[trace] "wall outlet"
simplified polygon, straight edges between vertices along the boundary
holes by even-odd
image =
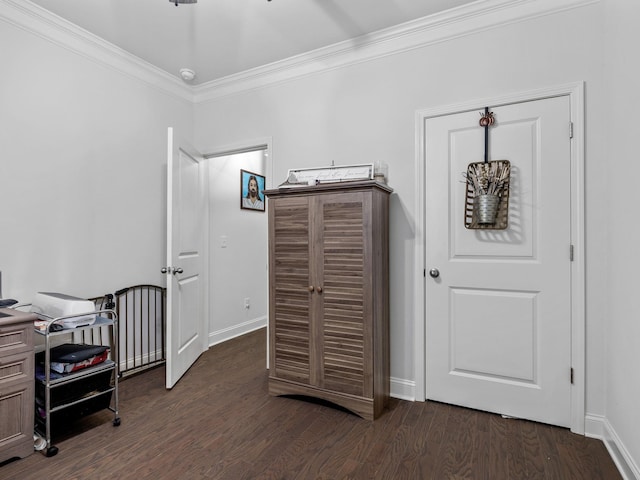
[[[250,307],[250,298],[248,297],[247,296],[244,300],[244,307],[245,309],[249,309]]]

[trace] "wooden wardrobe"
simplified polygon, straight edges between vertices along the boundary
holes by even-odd
[[[303,395],[323,399],[343,407],[367,419],[377,418],[388,403],[390,378],[389,359],[389,295],[388,290],[389,264],[389,243],[388,226],[390,187],[374,181],[356,181],[267,190],[269,222],[269,393],[273,395]]]

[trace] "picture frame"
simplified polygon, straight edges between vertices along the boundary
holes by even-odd
[[[265,212],[265,199],[264,194],[266,178],[262,175],[242,169],[240,171],[240,205],[241,209]]]

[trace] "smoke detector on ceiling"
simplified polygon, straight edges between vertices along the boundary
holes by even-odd
[[[168,0],[172,3],[175,3],[175,6],[177,6],[180,4],[192,4],[197,3],[197,0]]]
[[[180,68],[180,75],[182,79],[186,82],[189,82],[193,81],[196,75],[194,71],[190,69],[186,68],[182,68],[181,70]]]

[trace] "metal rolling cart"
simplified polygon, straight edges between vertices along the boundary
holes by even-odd
[[[35,432],[43,437],[46,442],[46,447],[42,449],[47,458],[56,455],[59,449],[51,444],[52,419],[71,420],[85,416],[103,409],[109,409],[114,413],[113,426],[119,426],[118,397],[119,362],[118,357],[118,323],[117,314],[112,310],[107,309],[89,312],[96,317],[92,324],[77,324],[72,328],[65,328],[65,323],[88,315],[85,313],[52,318],[42,314],[38,314],[39,321],[35,323],[35,333],[44,336],[44,358],[43,371],[36,375]],[[110,357],[98,364],[86,367],[69,373],[57,374],[51,371],[51,357],[52,341],[54,337],[105,327],[110,328]]]

